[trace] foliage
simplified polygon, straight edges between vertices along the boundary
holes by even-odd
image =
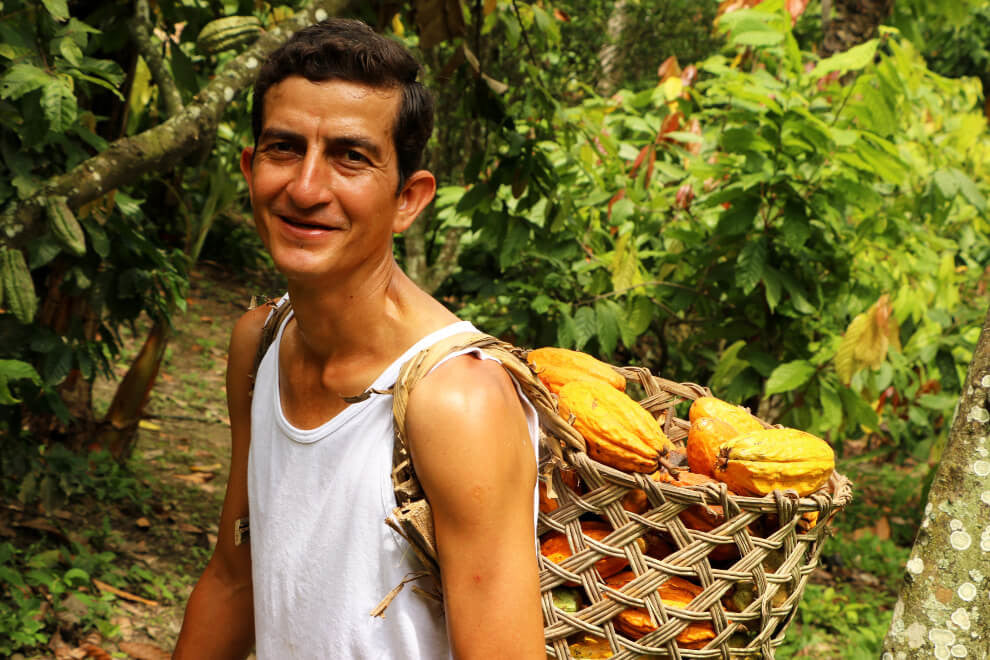
[[[471,188],[442,188],[436,212],[450,226],[470,226],[460,261],[462,273],[442,291],[449,296],[471,301],[461,311],[485,327],[532,345],[556,343],[654,367],[674,378],[707,383],[732,401],[763,401],[761,412],[769,418],[830,436],[835,443],[870,432],[880,442],[904,447],[942,432],[975,338],[968,330],[985,308],[986,225],[987,153],[973,83],[944,80],[930,71],[910,43],[891,34],[824,61],[799,48],[781,2],[765,2],[757,8],[726,15],[719,24],[728,37],[727,50],[700,63],[701,78],[693,84],[690,70],[642,90],[625,90],[609,101],[590,95],[568,107],[542,92],[538,67],[525,64],[535,81],[507,107],[515,130],[507,129]],[[897,335],[877,361],[854,362],[856,374],[842,379],[834,365],[848,324],[886,294],[891,302],[886,316],[872,319]],[[854,343],[868,343],[862,330]]]

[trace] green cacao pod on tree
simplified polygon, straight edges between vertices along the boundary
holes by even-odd
[[[53,233],[60,243],[74,255],[81,256],[86,253],[85,238],[83,229],[69,206],[65,197],[51,196],[46,199],[45,205],[47,217]]]
[[[262,28],[260,21],[254,16],[230,16],[214,20],[206,24],[199,33],[196,42],[197,49],[204,54],[211,55],[227,50],[249,45],[255,41],[260,35]]]
[[[38,301],[30,273],[22,252],[18,249],[0,248],[0,281],[4,295],[4,301],[8,310],[20,321],[26,324],[32,321],[37,311]]]

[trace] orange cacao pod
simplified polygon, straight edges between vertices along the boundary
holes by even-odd
[[[714,476],[714,470],[717,460],[717,454],[718,450],[724,442],[739,434],[734,427],[718,418],[708,417],[701,417],[691,423],[688,434],[686,446],[687,460],[692,472],[709,476]]]
[[[763,424],[743,407],[729,403],[716,397],[709,396],[696,399],[691,405],[689,412],[689,419],[692,424],[697,420],[704,417],[716,418],[730,425],[738,434],[765,428]]]
[[[565,420],[573,416],[573,426],[586,439],[588,455],[598,461],[624,471],[650,473],[657,469],[659,456],[673,448],[654,417],[628,396],[601,381],[573,381],[563,386],[558,393],[560,414]]]
[[[572,550],[565,534],[554,531],[544,535],[540,545],[540,553],[554,563],[560,563],[573,555]],[[623,556],[618,557],[605,557],[595,562],[595,567],[603,579],[618,573],[628,566],[628,560]],[[594,521],[581,521],[581,531],[584,536],[601,541],[613,532],[613,528],[606,523]],[[640,538],[635,540],[641,550],[645,550],[646,546],[644,541]]]
[[[554,347],[545,347],[532,350],[527,354],[527,361],[534,369],[538,377],[548,389],[555,393],[559,393],[560,388],[567,383],[576,380],[601,380],[620,391],[625,391],[626,379],[607,364],[586,353]]]
[[[825,441],[811,434],[795,429],[764,429],[742,434],[724,443],[719,451],[719,458],[715,473],[716,478],[725,483],[734,491],[741,494],[762,496],[778,489],[792,489],[802,496],[815,492],[825,484],[834,470],[834,451]]]
[[[670,606],[685,609],[694,598],[703,591],[701,587],[679,577],[672,576],[658,588],[658,592],[663,603]],[[618,614],[614,620],[616,627],[632,639],[637,639],[659,627],[651,619],[646,608],[629,608]],[[714,629],[710,623],[692,622],[675,637],[679,644],[690,644],[707,641],[715,637]],[[631,571],[623,571],[605,580],[611,588],[619,589],[633,579],[636,575]]]

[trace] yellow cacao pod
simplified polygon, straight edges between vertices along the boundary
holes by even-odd
[[[744,433],[765,428],[763,424],[743,407],[729,403],[716,397],[707,396],[696,399],[692,404],[689,410],[689,419],[692,424],[697,420],[704,417],[719,419],[734,428],[737,433]]]
[[[573,426],[586,439],[588,455],[595,460],[624,471],[631,472],[652,473],[657,469],[659,456],[671,450],[672,445],[654,418],[644,409],[628,396],[601,381],[572,381],[561,388],[557,398],[561,417],[568,421],[573,416]]]
[[[825,441],[811,434],[795,429],[763,429],[742,434],[725,442],[719,451],[719,457],[714,476],[728,485],[731,490],[741,494],[763,496],[775,490],[793,489],[802,497],[815,492],[825,484],[834,470],[834,451]]]
[[[548,389],[555,393],[559,393],[560,388],[567,383],[577,380],[602,380],[621,392],[625,391],[626,379],[607,364],[586,353],[554,347],[544,347],[530,351],[527,355],[527,362],[532,366],[538,377]]]

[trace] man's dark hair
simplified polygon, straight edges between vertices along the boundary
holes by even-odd
[[[270,87],[291,76],[299,75],[312,82],[340,80],[382,88],[398,88],[401,92],[400,106],[392,130],[392,136],[398,160],[400,190],[407,178],[421,166],[423,151],[432,131],[434,105],[432,96],[417,79],[422,67],[412,54],[400,44],[375,32],[366,24],[357,20],[332,18],[307,27],[297,32],[284,44],[271,54],[260,70],[253,90],[252,128],[256,147],[262,128],[265,95]]]

